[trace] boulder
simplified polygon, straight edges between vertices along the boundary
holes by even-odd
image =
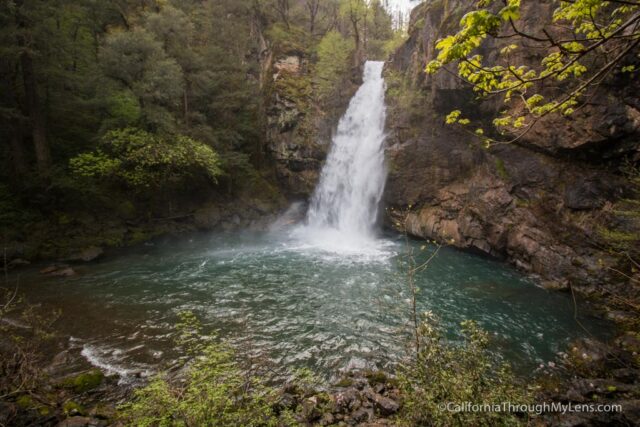
[[[376,409],[381,415],[387,416],[395,414],[399,409],[399,404],[393,400],[389,398],[376,393],[373,396],[373,402]]]
[[[68,265],[62,264],[56,264],[44,268],[40,270],[40,274],[55,277],[72,277],[77,275],[76,271]]]
[[[96,260],[104,254],[104,250],[100,247],[96,246],[90,246],[71,256],[66,260],[71,261],[77,261],[90,262]]]

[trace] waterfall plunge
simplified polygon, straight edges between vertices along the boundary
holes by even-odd
[[[378,210],[386,179],[386,170],[384,162],[384,128],[386,114],[384,100],[385,85],[382,76],[383,62],[368,61],[365,65],[363,83],[351,101],[346,112],[340,121],[317,187],[314,193],[307,216],[307,224],[304,228],[305,237],[314,244],[335,251],[357,251],[370,249],[375,240],[375,234],[378,215]]]

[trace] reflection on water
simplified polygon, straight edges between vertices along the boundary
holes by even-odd
[[[69,280],[43,277],[34,272],[22,277],[23,289],[31,301],[44,303],[64,310],[59,326],[72,337],[86,358],[97,366],[125,376],[150,370],[177,357],[171,341],[178,311],[191,309],[200,317],[209,332],[214,332],[254,356],[273,362],[279,369],[309,367],[328,377],[348,368],[390,368],[404,353],[407,340],[408,297],[401,253],[406,249],[404,240],[393,237],[378,240],[374,246],[358,253],[331,252],[294,237],[295,233],[281,231],[263,234],[231,234],[203,235],[157,242],[95,264],[78,268],[79,278]],[[551,359],[572,339],[586,334],[573,318],[573,307],[569,296],[540,289],[503,264],[444,247],[425,273],[418,277],[420,310],[431,310],[440,316],[451,335],[455,337],[460,320],[475,319],[494,336],[494,351],[524,370]],[[606,326],[592,318],[580,318],[595,335],[602,335]],[[422,242],[412,242],[418,251]],[[425,258],[432,247],[422,252]]]

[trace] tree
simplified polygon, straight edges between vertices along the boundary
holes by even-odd
[[[46,177],[59,160],[60,154],[72,147],[87,144],[95,134],[100,121],[99,104],[102,100],[101,91],[97,91],[100,74],[96,58],[99,40],[105,28],[120,20],[108,1],[98,4],[90,0],[80,0],[72,2],[23,0],[17,1],[4,2],[0,10],[0,74],[1,78],[0,117],[3,122],[3,139],[10,142],[8,150],[11,163],[7,169],[8,174],[18,174],[21,178],[16,181],[24,184],[24,179],[31,170],[33,159],[38,175]]]
[[[315,83],[318,95],[321,99],[332,96],[339,85],[337,83],[345,74],[349,72],[350,66],[349,62],[353,54],[354,48],[353,42],[345,38],[338,32],[334,30],[327,33],[320,41],[317,48],[318,60],[316,67],[316,76]]]
[[[314,35],[317,16],[320,9],[320,0],[305,0],[305,5],[307,9],[309,16],[309,31],[312,37]]]
[[[24,110],[25,116],[28,120],[38,171],[41,175],[48,176],[51,165],[51,154],[46,132],[46,118],[43,104],[40,93],[38,72],[33,57],[43,49],[44,39],[39,31],[43,27],[38,25],[39,21],[46,19],[50,6],[44,5],[33,6],[26,4],[24,0],[19,0],[12,3],[13,8],[17,53],[19,60],[19,66],[24,92]]]
[[[351,24],[352,30],[352,34],[354,41],[356,54],[354,58],[356,65],[361,63],[366,48],[362,43],[366,44],[367,30],[366,24],[368,12],[368,4],[363,0],[344,0],[341,6],[341,14],[348,19]]]
[[[552,21],[537,33],[524,30],[521,23],[521,0],[480,0],[477,7],[462,18],[459,31],[436,42],[437,58],[428,64],[426,71],[431,74],[442,70],[453,73],[473,88],[481,98],[498,96],[506,111],[492,122],[502,137],[489,137],[481,127],[475,131],[488,145],[497,142],[514,142],[521,138],[544,117],[553,114],[570,115],[586,103],[597,89],[613,72],[636,73],[638,46],[640,42],[640,2],[633,0],[588,0],[560,1],[553,14]],[[492,62],[479,52],[491,39],[509,42],[500,51],[500,56]],[[533,65],[517,61],[515,53],[524,49],[540,49],[546,53]],[[464,117],[461,111],[455,110],[447,118],[447,122],[469,125],[471,121]],[[457,63],[457,72],[450,70],[447,65]],[[557,86],[559,90],[544,90],[545,86]]]
[[[290,7],[289,0],[276,0],[275,5],[275,7],[282,20],[288,30],[290,28],[289,19],[289,13]]]
[[[128,128],[107,133],[98,149],[93,152],[81,154],[70,160],[71,170],[79,177],[94,179],[112,184],[122,184],[135,191],[159,190],[172,183],[183,184],[190,178],[201,176],[214,183],[222,173],[218,156],[210,147],[200,142],[182,135],[159,137],[139,129]]]
[[[175,60],[167,55],[163,48],[162,43],[155,39],[151,33],[141,28],[135,28],[129,31],[118,31],[109,35],[101,52],[100,57],[103,70],[105,75],[120,83],[123,87],[136,97],[142,109],[144,119],[144,126],[149,130],[172,131],[176,129],[176,122],[172,112],[179,108],[184,85],[184,79],[182,70]]]

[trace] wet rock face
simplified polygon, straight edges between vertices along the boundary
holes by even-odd
[[[609,205],[624,196],[626,183],[617,172],[624,156],[640,156],[640,109],[628,96],[628,85],[615,76],[592,98],[597,100],[570,117],[550,117],[540,123],[517,144],[496,146],[486,151],[475,138],[444,124],[444,116],[454,109],[461,109],[476,118],[493,118],[499,106],[491,102],[480,103],[474,100],[472,91],[449,73],[425,74],[424,67],[436,54],[434,45],[439,38],[454,32],[461,18],[475,3],[452,0],[427,2],[414,11],[409,39],[395,54],[385,71],[389,88],[387,99],[389,106],[387,152],[389,175],[385,196],[392,224],[406,222],[406,230],[415,236],[446,241],[452,245],[507,259],[524,271],[539,275],[547,288],[567,289],[569,285],[589,290],[588,283],[601,283],[609,257],[599,249],[598,232]],[[550,1],[523,3],[523,26],[529,32],[539,31],[555,7]],[[486,48],[484,55],[490,58],[501,46],[497,43]],[[520,60],[540,60],[525,52]]]
[[[334,98],[320,101],[313,97],[313,76],[308,58],[298,52],[284,52],[270,56],[272,63],[263,65],[270,70],[265,92],[267,96],[266,102],[266,150],[274,165],[276,176],[281,187],[290,198],[307,198],[313,191],[319,178],[319,174],[331,144],[331,139],[340,117],[345,110],[351,97],[357,89],[358,85],[350,76],[344,76],[340,95]]]

